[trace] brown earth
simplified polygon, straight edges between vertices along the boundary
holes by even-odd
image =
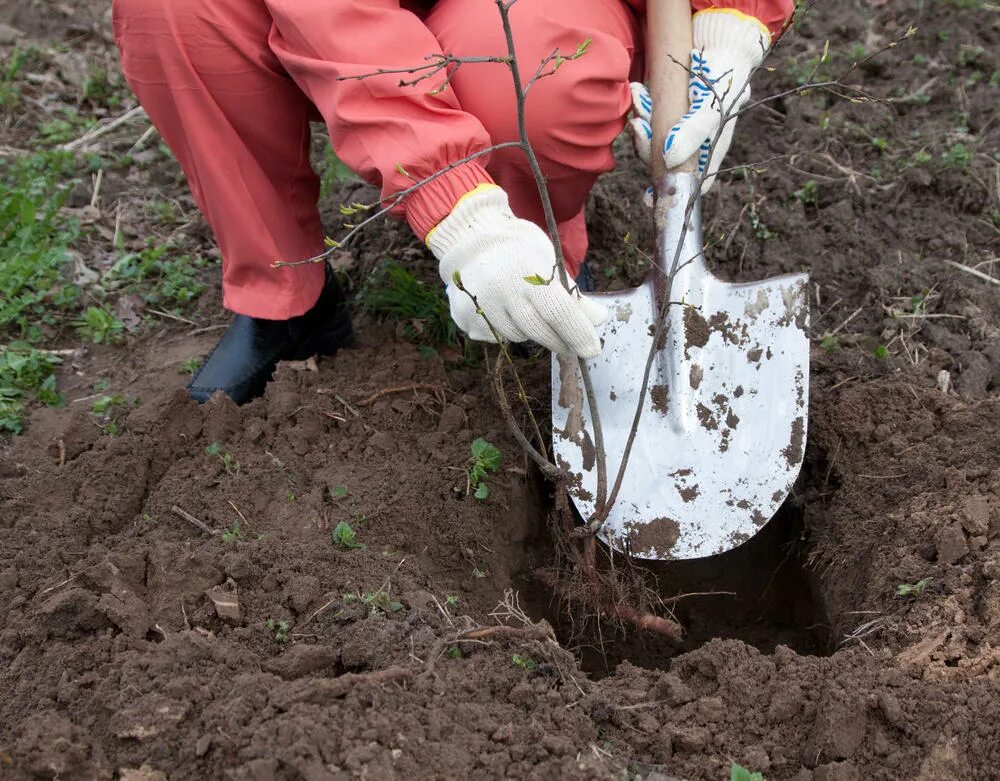
[[[811,405],[804,471],[784,509],[751,543],[714,560],[658,564],[648,573],[687,631],[680,647],[600,622],[572,623],[532,572],[552,564],[551,497],[503,426],[481,366],[470,366],[456,350],[423,350],[359,311],[360,346],[321,363],[283,366],[264,398],[240,409],[222,400],[200,407],[185,399],[176,365],[207,348],[218,333],[217,286],[186,314],[194,325],[161,320],[130,335],[128,347],[78,348],[59,378],[70,404],[34,412],[26,433],[0,452],[0,777],[79,779],[575,778],[726,779],[732,761],[777,780],[993,778],[1000,762],[1000,337],[1000,288],[943,262],[948,259],[994,276],[1000,236],[997,101],[997,13],[959,3],[821,3],[773,55],[776,70],[755,83],[755,98],[788,89],[828,37],[832,53],[877,49],[916,23],[919,34],[846,79],[891,103],[846,104],[819,93],[776,101],[743,121],[729,159],[749,162],[795,153],[719,185],[706,203],[708,251],[724,275],[747,280],[807,268],[815,285]],[[641,276],[648,242],[636,163],[623,148],[621,167],[603,179],[591,201],[592,263],[605,286]],[[160,188],[194,214],[168,159],[107,179],[101,215],[79,249],[90,258],[103,250],[120,201],[135,241],[156,228],[140,207],[150,187]],[[108,57],[104,4],[49,4],[51,13],[5,15],[39,40],[84,41],[88,56]],[[354,281],[387,256],[406,261],[431,282],[434,267],[399,225],[387,225],[353,247]],[[481,435],[499,446],[505,458],[484,502],[470,497],[466,477],[470,442]],[[117,411],[118,435],[105,434],[85,400],[107,383],[136,403]],[[539,411],[548,406],[546,360],[519,358]],[[332,545],[331,530],[348,520],[365,548],[345,551]],[[211,245],[196,220],[171,229],[203,253]],[[519,633],[458,641],[466,630],[500,624],[520,627]],[[0,144],[29,146],[31,138],[16,124],[5,126]],[[955,165],[955,143],[972,152],[966,166]],[[345,185],[325,206],[356,199]],[[239,518],[244,540],[221,539]],[[204,533],[175,506],[212,529]]]

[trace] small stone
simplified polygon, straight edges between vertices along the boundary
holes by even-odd
[[[167,775],[162,771],[157,770],[146,764],[144,764],[137,769],[127,768],[121,768],[119,772],[120,781],[167,781]]]
[[[0,23],[0,45],[10,45],[15,43],[20,38],[24,36],[24,33],[18,29],[4,23]]]
[[[813,781],[861,781],[861,775],[857,768],[850,762],[836,762],[823,765],[816,768],[813,774]]]
[[[960,524],[955,523],[941,529],[935,537],[938,561],[945,564],[955,564],[970,551]]]
[[[266,662],[264,668],[268,671],[276,674],[286,679],[293,679],[320,672],[334,665],[337,661],[338,653],[335,649],[322,645],[316,645],[296,644],[287,649],[283,654]]]
[[[201,757],[205,755],[210,749],[212,741],[212,736],[209,734],[203,734],[196,742],[195,750],[196,756]]]
[[[965,498],[960,514],[962,526],[969,534],[979,536],[988,533],[990,508],[987,497],[980,495],[973,495]]]
[[[218,616],[237,625],[241,622],[241,611],[238,599],[236,584],[230,577],[225,584],[219,585],[205,592],[212,604]]]
[[[977,351],[969,351],[960,358],[962,369],[957,381],[958,388],[963,395],[975,398],[985,396],[991,379],[993,369],[986,357]]]
[[[671,707],[676,707],[692,701],[696,698],[691,688],[674,673],[667,673],[655,684],[654,693],[655,699],[665,700]]]
[[[466,418],[465,411],[457,405],[450,404],[445,406],[442,411],[437,430],[441,433],[452,433],[460,431],[465,427]]]

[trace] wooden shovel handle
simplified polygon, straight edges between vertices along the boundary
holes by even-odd
[[[666,172],[661,150],[671,127],[689,110],[688,94],[690,57],[693,37],[690,0],[650,0],[647,4],[647,47],[651,98],[653,102],[652,127],[652,155],[653,181],[658,183]],[[693,157],[674,170],[684,172],[696,172],[695,161]]]

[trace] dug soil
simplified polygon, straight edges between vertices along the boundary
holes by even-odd
[[[809,269],[814,287],[809,431],[803,473],[780,515],[750,544],[708,562],[661,563],[646,574],[687,631],[678,645],[567,612],[533,573],[552,564],[552,490],[535,472],[503,425],[479,352],[413,343],[413,328],[357,312],[358,346],[323,361],[281,366],[264,397],[240,409],[222,398],[200,407],[186,398],[178,363],[210,347],[221,323],[217,283],[185,317],[136,330],[126,347],[78,348],[59,374],[67,406],[37,410],[0,456],[0,779],[270,779],[405,778],[724,779],[734,762],[769,779],[830,780],[996,778],[1000,749],[1000,287],[969,272],[995,277],[1000,240],[1000,125],[996,121],[1000,41],[995,6],[914,2],[820,4],[774,53],[775,70],[755,82],[755,98],[791,89],[816,66],[828,38],[837,68],[918,26],[917,35],[853,72],[845,82],[889,102],[845,103],[820,92],[774,100],[743,119],[728,160],[763,164],[726,175],[706,201],[706,240],[718,273],[739,280]],[[643,174],[623,143],[619,169],[602,178],[590,202],[591,262],[602,286],[613,287],[641,277],[651,240],[640,198]],[[38,46],[68,43],[108,55],[106,4],[54,4],[50,17],[11,16]],[[133,215],[132,236],[147,231],[134,204],[151,185],[191,207],[167,160],[109,181],[87,252],[98,252],[103,226]],[[434,265],[399,225],[388,224],[362,236],[345,262],[355,283],[386,257],[404,262],[433,285]],[[480,501],[467,481],[471,442],[480,436],[499,446],[504,458]],[[540,415],[548,408],[548,357],[518,358]],[[87,399],[109,387],[129,401],[97,420]],[[328,211],[372,192],[347,183],[323,202]],[[212,244],[191,211],[182,238],[207,253]],[[4,129],[1,144],[25,148],[30,138],[15,122]]]

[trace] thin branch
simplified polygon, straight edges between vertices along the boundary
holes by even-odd
[[[361,222],[351,227],[349,231],[341,240],[332,242],[331,246],[321,254],[303,260],[290,262],[280,261],[271,262],[271,268],[293,267],[326,261],[334,252],[340,249],[358,233],[369,224],[393,210],[405,197],[427,184],[460,166],[500,149],[521,146],[520,142],[503,142],[473,153],[418,181],[414,185],[388,196],[383,196],[375,203],[381,203],[391,199],[389,205],[379,210]],[[359,207],[359,210],[373,208],[373,204]]]
[[[516,97],[518,129],[522,148],[526,156],[538,189],[548,231],[555,250],[561,284],[569,291],[570,286],[565,266],[565,259],[553,208],[544,175],[528,136],[526,118],[526,96],[521,80],[520,71],[509,13],[516,0],[495,0],[500,13],[508,49],[509,63]],[[587,395],[592,424],[598,474],[598,491],[595,506],[603,509],[606,504],[606,495],[607,477],[607,459],[600,416],[588,368],[584,359],[579,358],[578,365]],[[587,47],[580,46],[585,51]]]

